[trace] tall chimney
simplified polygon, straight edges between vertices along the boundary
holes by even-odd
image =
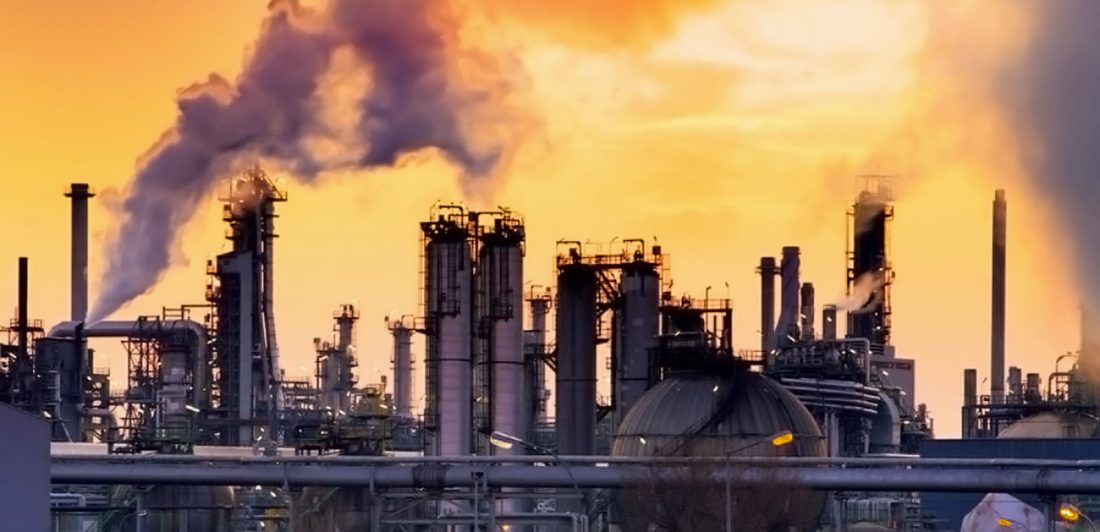
[[[807,282],[801,285],[801,336],[803,340],[809,341],[815,338],[814,322],[815,320],[815,289],[812,283]]]
[[[792,339],[797,340],[799,324],[798,316],[800,312],[799,301],[800,281],[799,283],[800,249],[796,246],[788,246],[783,248],[780,268],[781,286],[781,301],[780,314],[775,333],[775,346],[792,343]]]
[[[758,271],[761,277],[761,325],[760,329],[761,339],[761,351],[766,355],[774,351],[775,305],[775,279],[777,272],[775,257],[761,257]]]
[[[24,368],[29,364],[29,356],[28,333],[29,326],[28,315],[28,261],[27,257],[19,257],[18,262],[18,343],[18,359]]]
[[[88,258],[88,199],[94,196],[87,183],[72,183],[65,196],[71,198],[71,320],[77,322],[84,322],[87,312],[88,288],[87,278]]]
[[[1004,399],[1005,369],[1005,319],[1006,297],[1005,281],[1006,269],[1006,243],[1007,209],[1004,190],[996,190],[993,205],[992,270],[991,356],[991,371],[990,375],[992,400],[994,404],[1002,404]]]
[[[822,339],[830,341],[836,340],[836,334],[837,326],[836,322],[837,316],[837,305],[829,304],[823,306]]]

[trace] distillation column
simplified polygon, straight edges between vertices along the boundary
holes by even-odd
[[[990,375],[991,385],[991,397],[994,404],[1004,403],[1005,363],[1005,355],[1006,267],[1007,207],[1004,190],[996,190],[993,206],[992,255],[991,371]]]
[[[650,350],[654,345],[659,326],[660,278],[654,263],[643,260],[637,260],[623,267],[620,283],[620,306],[616,322],[618,326],[616,346],[617,354],[616,397],[615,401],[617,420],[623,419],[631,407],[649,388],[654,380],[653,367],[650,358]]]
[[[597,298],[597,272],[592,266],[581,264],[559,265],[556,331],[557,359],[556,386],[557,399],[555,416],[557,443],[557,452],[562,455],[591,455],[595,450],[597,362],[596,358]]]
[[[414,420],[413,405],[413,392],[412,388],[413,376],[413,365],[411,347],[413,330],[406,325],[403,320],[388,323],[389,329],[393,337],[393,362],[394,382],[393,401],[395,417],[406,420]]]
[[[527,395],[524,372],[523,311],[523,248],[525,229],[522,221],[506,213],[493,219],[493,226],[483,232],[478,274],[482,296],[479,314],[489,321],[489,416],[492,430],[523,438],[529,433],[529,427],[524,404]],[[507,449],[492,446],[488,449],[494,454],[525,454],[523,448],[517,446]]]
[[[435,456],[465,456],[471,453],[472,427],[472,344],[471,340],[472,318],[472,258],[465,221],[465,210],[458,209],[452,217],[439,216],[439,220],[420,224],[426,239],[425,252],[425,275],[426,359],[426,379],[427,399],[425,407],[425,429],[428,433],[425,444],[425,454]]]
[[[800,266],[800,249],[796,246],[787,246],[782,248],[782,261],[780,266],[781,288],[781,298],[780,315],[774,336],[775,340],[774,346],[781,346],[796,342],[799,336],[800,292],[799,270]]]
[[[761,325],[760,329],[761,339],[760,345],[762,353],[766,356],[771,354],[775,348],[775,328],[776,324],[775,309],[775,278],[778,272],[775,257],[761,257],[758,272],[761,277]]]
[[[530,381],[530,388],[529,400],[526,405],[528,411],[527,417],[532,428],[548,422],[548,410],[547,403],[549,392],[546,386],[546,364],[544,360],[546,349],[547,317],[551,306],[552,297],[548,288],[545,293],[537,293],[533,287],[527,298],[531,319],[531,328],[525,334],[525,350],[527,357],[528,373]],[[533,430],[528,436],[534,437]]]

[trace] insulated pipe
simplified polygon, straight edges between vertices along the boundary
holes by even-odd
[[[90,190],[89,185],[85,183],[72,183],[65,195],[71,199],[71,321],[84,321],[87,311],[88,287],[87,275],[88,261],[88,199],[95,196]]]
[[[195,356],[194,366],[192,368],[192,385],[195,391],[195,406],[201,409],[206,406],[209,393],[207,386],[205,369],[208,362],[206,328],[201,324],[191,320],[165,320],[160,322],[163,329],[170,330],[184,329],[188,331],[191,344],[191,349]],[[109,337],[120,338],[129,337],[142,332],[149,334],[153,331],[139,330],[138,321],[119,321],[114,320],[99,322],[84,326],[82,334],[84,338],[99,337]],[[54,338],[74,338],[78,322],[60,322],[49,330],[47,336]]]
[[[775,278],[777,274],[776,261],[774,257],[761,257],[758,271],[761,277],[761,325],[760,329],[761,339],[761,350],[765,356],[769,354],[774,350],[775,319]]]
[[[990,376],[992,402],[999,405],[1004,402],[1005,366],[1005,355],[1006,269],[1007,207],[1004,190],[996,190],[993,205],[992,261],[991,370]]]
[[[326,466],[283,463],[210,465],[204,467],[167,463],[126,463],[103,460],[98,463],[55,459],[51,464],[51,482],[57,484],[207,485],[323,486],[423,489],[470,488],[474,473],[484,474],[486,485],[492,488],[618,488],[652,484],[654,477],[673,485],[682,483],[719,485],[727,482],[736,488],[750,488],[769,484],[780,478],[789,485],[818,490],[885,491],[932,491],[978,493],[997,492],[1045,494],[1052,493],[1100,494],[1100,471],[1044,468],[1016,469],[977,468],[906,469],[894,466],[861,468],[833,468],[745,465],[734,468],[715,468],[710,475],[699,477],[697,468],[681,466],[618,465],[613,467],[592,466],[498,465],[479,466],[459,465]]]

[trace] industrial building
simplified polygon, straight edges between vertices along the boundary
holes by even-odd
[[[29,262],[20,258],[18,313],[0,350],[0,399],[47,422],[57,459],[77,461],[67,479],[95,479],[79,463],[102,455],[131,464],[204,464],[178,483],[80,482],[53,485],[55,529],[128,531],[501,530],[844,530],[856,525],[887,530],[935,530],[956,522],[957,509],[982,497],[940,504],[940,494],[900,482],[885,490],[869,480],[837,490],[829,479],[798,484],[807,472],[765,468],[748,490],[743,477],[760,459],[799,464],[874,463],[900,467],[919,456],[986,456],[991,438],[1092,438],[1100,431],[1092,393],[1073,365],[1050,374],[1044,393],[1040,376],[1009,367],[1006,390],[996,383],[1004,369],[1005,197],[998,190],[994,205],[991,395],[978,397],[976,370],[965,372],[963,439],[954,444],[934,440],[932,419],[915,396],[916,360],[892,343],[890,225],[894,215],[890,177],[866,175],[850,209],[845,302],[817,307],[814,284],[801,278],[802,249],[792,244],[759,259],[761,322],[759,344],[735,346],[731,300],[674,293],[670,254],[650,240],[623,239],[604,246],[573,240],[557,241],[553,287],[535,285],[526,279],[526,221],[512,210],[477,211],[458,204],[436,204],[420,224],[419,310],[414,314],[389,316],[372,334],[390,334],[392,376],[361,383],[356,332],[364,318],[355,304],[337,304],[330,338],[317,337],[313,375],[289,376],[281,364],[275,328],[275,208],[289,197],[260,168],[253,168],[227,181],[222,212],[231,249],[208,264],[204,304],[166,306],[160,315],[87,323],[87,202],[95,196],[87,184],[72,185],[72,316],[48,328],[29,314]],[[115,338],[127,358],[127,372],[121,383],[97,367],[91,338]],[[627,464],[656,464],[685,459],[675,475],[694,479],[690,493],[660,477],[629,477]],[[239,483],[218,470],[227,461],[242,467],[281,467],[283,472]],[[353,464],[388,470],[365,477],[315,476]],[[698,491],[719,475],[726,485]],[[601,375],[608,379],[609,394],[599,394]],[[412,391],[421,382],[426,392],[421,402]],[[756,505],[783,511],[743,511]]]

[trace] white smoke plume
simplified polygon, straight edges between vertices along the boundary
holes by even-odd
[[[520,115],[512,104],[520,76],[508,59],[462,44],[459,24],[445,0],[330,0],[324,9],[307,9],[292,1],[274,1],[259,36],[235,83],[214,75],[179,92],[177,121],[141,159],[120,207],[123,222],[109,247],[108,263],[89,321],[105,319],[132,299],[150,290],[168,267],[179,230],[221,180],[259,162],[303,180],[314,180],[321,172],[395,165],[407,154],[433,148],[458,167],[465,184],[495,175],[513,151]],[[343,54],[370,77],[358,98],[352,131],[327,124],[323,85],[333,77],[335,56]]]
[[[884,286],[884,279],[882,275],[874,272],[866,272],[856,279],[848,295],[833,303],[838,311],[842,311],[854,313],[866,312],[870,310],[880,297],[879,289]]]

